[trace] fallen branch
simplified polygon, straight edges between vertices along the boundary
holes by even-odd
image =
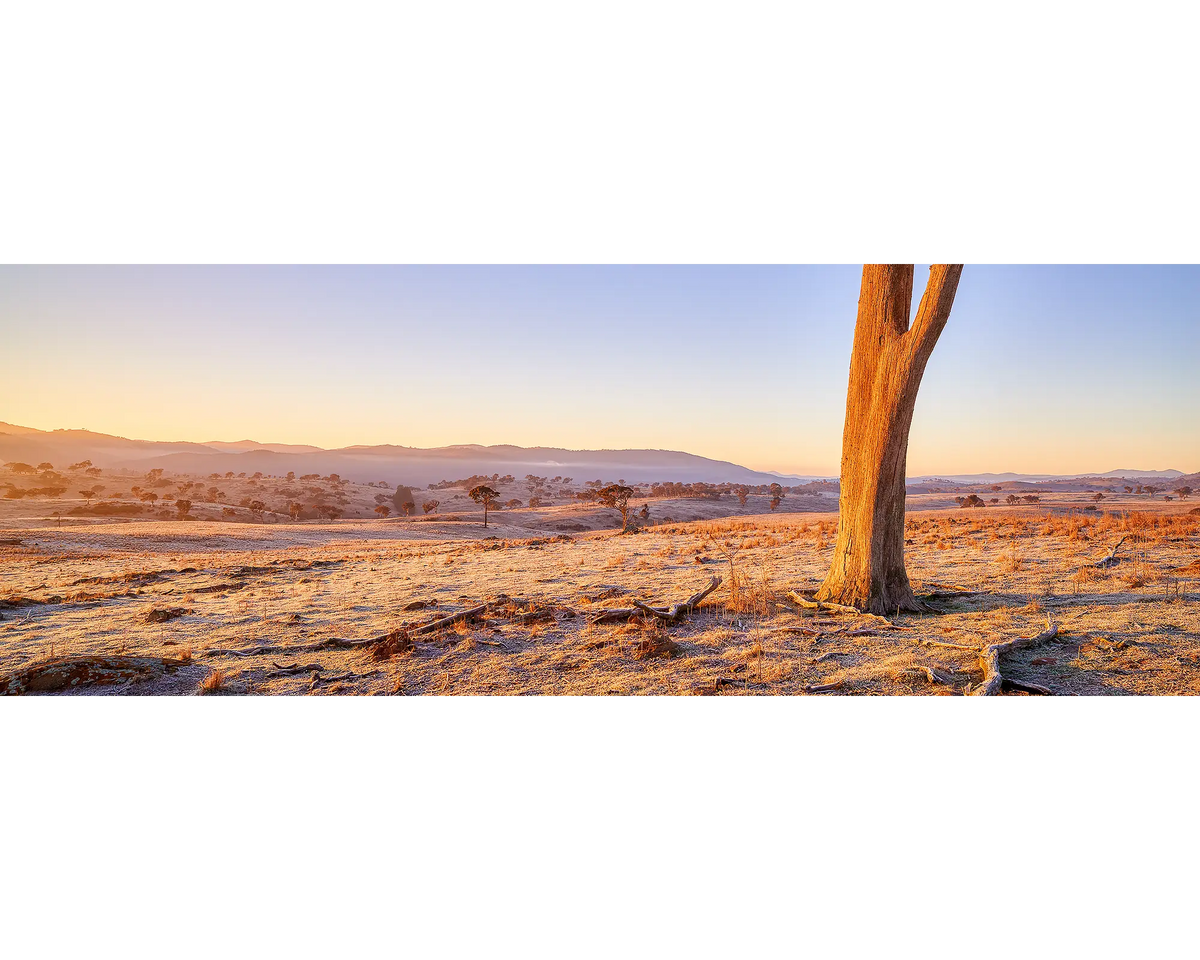
[[[299,664],[286,665],[286,666],[273,662],[271,663],[274,670],[265,674],[269,678],[273,678],[298,674],[303,673],[319,673],[324,669],[321,664],[315,663],[303,665]]]
[[[470,619],[483,613],[490,607],[489,602],[436,620],[410,630],[411,635],[419,635],[448,627],[460,621]]]
[[[199,651],[196,655],[202,657],[230,656],[243,658],[253,656],[320,652],[335,649],[357,649],[374,645],[385,638],[380,637],[358,640],[352,640],[337,638],[329,638],[309,644],[289,645],[265,645],[247,648],[215,648]]]
[[[999,657],[1002,652],[1030,648],[1049,641],[1058,636],[1059,626],[1048,624],[1048,628],[1034,637],[1021,638],[990,644],[981,651],[979,655],[985,674],[983,683],[972,691],[972,695],[983,696],[997,695],[1001,692],[1004,680],[999,671]]]
[[[801,608],[838,614],[846,614],[859,616],[880,622],[889,627],[895,626],[887,618],[861,610],[855,607],[827,601],[820,601],[808,599],[795,591],[788,591],[787,598]]]
[[[1019,681],[1005,676],[1002,680],[1002,686],[1006,689],[1010,688],[1028,693],[1040,695],[1054,695],[1054,691],[1045,686],[1027,681]]]
[[[919,639],[918,643],[925,645],[934,646],[944,648],[963,650],[978,654],[980,651],[978,647],[967,645],[923,639]]]
[[[1106,568],[1120,562],[1116,556],[1117,551],[1126,540],[1128,535],[1124,535],[1121,539],[1109,552],[1104,558],[1091,565],[1096,568]]]
[[[908,668],[903,673],[916,673],[923,674],[927,681],[931,684],[954,685],[954,678],[940,670],[924,665],[919,664]]]
[[[829,683],[810,685],[805,688],[806,694],[815,694],[833,691],[843,688],[844,680],[840,679]]]
[[[630,608],[614,608],[600,611],[589,621],[593,624],[598,624],[625,620],[640,614],[649,614],[654,617],[673,622],[681,621],[694,611],[699,604],[721,584],[722,578],[714,576],[708,585],[683,602],[672,605],[668,608],[654,607],[639,600],[633,600],[635,606]]]

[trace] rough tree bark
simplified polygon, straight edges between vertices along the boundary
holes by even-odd
[[[963,265],[936,264],[931,267],[928,282],[914,322],[909,326],[914,270],[912,265],[864,265],[850,371],[842,454],[839,527],[833,562],[815,599],[840,603],[879,614],[921,610],[913,594],[904,565],[905,477],[908,439],[917,393],[928,359],[949,316]]]

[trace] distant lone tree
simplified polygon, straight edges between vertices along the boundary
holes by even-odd
[[[303,508],[302,505],[296,502],[290,502],[288,508],[289,515],[293,521],[298,521],[301,516]]]
[[[1038,495],[1028,494],[1022,497],[1022,500],[1027,503],[1032,504],[1040,502],[1040,498]]]
[[[425,514],[427,515],[431,513],[436,512],[441,502],[437,500],[427,500],[422,504],[422,508]]]
[[[179,519],[183,519],[187,517],[193,504],[191,500],[185,499],[180,499],[176,501],[175,506]]]
[[[1096,502],[1099,502],[1105,499],[1105,494],[1098,491],[1093,495],[1091,499]]]
[[[842,451],[838,534],[830,570],[815,599],[841,603],[878,614],[923,609],[914,596],[904,564],[905,505],[905,472],[909,434],[918,390],[927,362],[949,317],[962,269],[962,264],[933,264],[916,317],[910,326],[914,266],[904,265],[864,265],[851,360]]]
[[[744,507],[747,505],[749,494],[749,489],[745,486],[739,486],[734,488],[733,492],[741,506]]]
[[[1005,498],[1006,502],[1010,505],[1014,505],[1019,503],[1021,498],[1014,494],[1010,494]]]
[[[1193,492],[1193,488],[1187,485],[1175,488],[1174,493],[1178,496],[1180,500],[1186,500],[1191,494]]]
[[[248,504],[248,508],[253,516],[258,520],[262,521],[266,506],[264,502],[260,500],[253,500]]]
[[[69,471],[75,471],[84,469],[92,466],[92,461],[88,460],[85,460],[72,464],[68,468]]]
[[[97,490],[91,488],[87,489],[79,490],[81,497],[85,498],[85,504],[90,506],[90,502],[95,498],[98,492]]]
[[[529,507],[534,509],[539,508],[542,504],[542,497],[535,495],[530,497],[528,503]]]
[[[484,528],[486,529],[488,525],[488,513],[489,509],[497,500],[499,496],[498,492],[490,486],[481,484],[472,488],[469,492],[470,498],[477,503],[482,504],[484,508]]]
[[[405,517],[411,516],[415,509],[415,502],[412,500],[407,500],[400,505]]]
[[[1153,485],[1146,485],[1144,488],[1145,492],[1153,499],[1155,494],[1161,489],[1157,486]]]
[[[49,471],[53,470],[53,465],[48,462],[43,462],[38,464],[37,470],[42,471]]]
[[[777,483],[773,483],[768,486],[768,491],[770,495],[769,506],[772,511],[776,510],[781,503],[785,496],[782,486]]]
[[[650,511],[648,503],[644,503],[638,514],[642,521],[648,521],[650,518]]]
[[[596,498],[607,507],[618,509],[621,514],[622,525],[621,532],[626,532],[629,527],[629,499],[634,493],[633,489],[629,486],[617,483],[607,485],[596,491]]]
[[[37,472],[36,468],[29,464],[21,462],[12,462],[7,465],[8,470],[14,474],[21,475],[32,475]]]
[[[374,508],[374,512],[379,515],[382,520],[388,517],[391,511],[390,507],[385,504],[379,504]]]
[[[517,498],[512,498],[506,502],[505,507],[511,510],[514,509],[519,509],[522,505],[522,501]]]

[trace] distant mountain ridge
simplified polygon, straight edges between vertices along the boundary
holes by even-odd
[[[1031,474],[1013,473],[943,474],[914,476],[906,478],[909,483],[954,482],[965,483],[998,483],[1018,481],[1031,482],[1076,479],[1146,479],[1175,480],[1184,476],[1182,471],[1172,469],[1159,470],[1122,469],[1098,473],[1066,474]]]
[[[384,480],[391,485],[425,486],[442,480],[494,474],[571,476],[577,481],[594,479],[641,481],[729,482],[759,485],[781,480],[799,482],[807,478],[769,473],[680,451],[636,449],[622,450],[571,450],[563,448],[465,444],[436,448],[419,448],[389,444],[352,446],[330,450],[308,445],[264,443],[255,440],[195,442],[140,441],[82,430],[41,431],[0,422],[0,461],[50,462],[59,468],[87,459],[102,467],[148,469],[160,467],[168,471],[196,474],[235,472],[279,474],[333,473],[361,482]]]
[[[824,478],[757,470],[680,451],[637,449],[615,450],[579,450],[537,446],[458,444],[429,449],[392,444],[356,445],[333,449],[301,444],[265,443],[254,440],[193,442],[136,440],[81,429],[42,430],[0,422],[0,461],[51,462],[59,469],[88,458],[100,466],[148,469],[155,467],[186,473],[262,472],[272,474],[335,473],[360,482],[385,480],[390,484],[426,485],[444,480],[500,473],[572,476],[577,481],[590,479],[765,484],[778,481],[795,483]],[[976,484],[1031,483],[1080,479],[1114,479],[1195,482],[1200,476],[1176,470],[1121,469],[1098,473],[1067,475],[1008,473],[945,474],[908,477],[909,486],[943,483]]]

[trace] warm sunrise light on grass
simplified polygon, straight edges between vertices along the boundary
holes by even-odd
[[[919,267],[5,268],[0,277],[11,372],[0,384],[0,557],[7,570],[0,628],[0,693],[325,694],[924,694],[1173,693],[1199,690],[1200,625],[1187,605],[1200,587],[1197,432],[1194,340],[1186,334],[1200,300],[1194,268],[936,266]]]

